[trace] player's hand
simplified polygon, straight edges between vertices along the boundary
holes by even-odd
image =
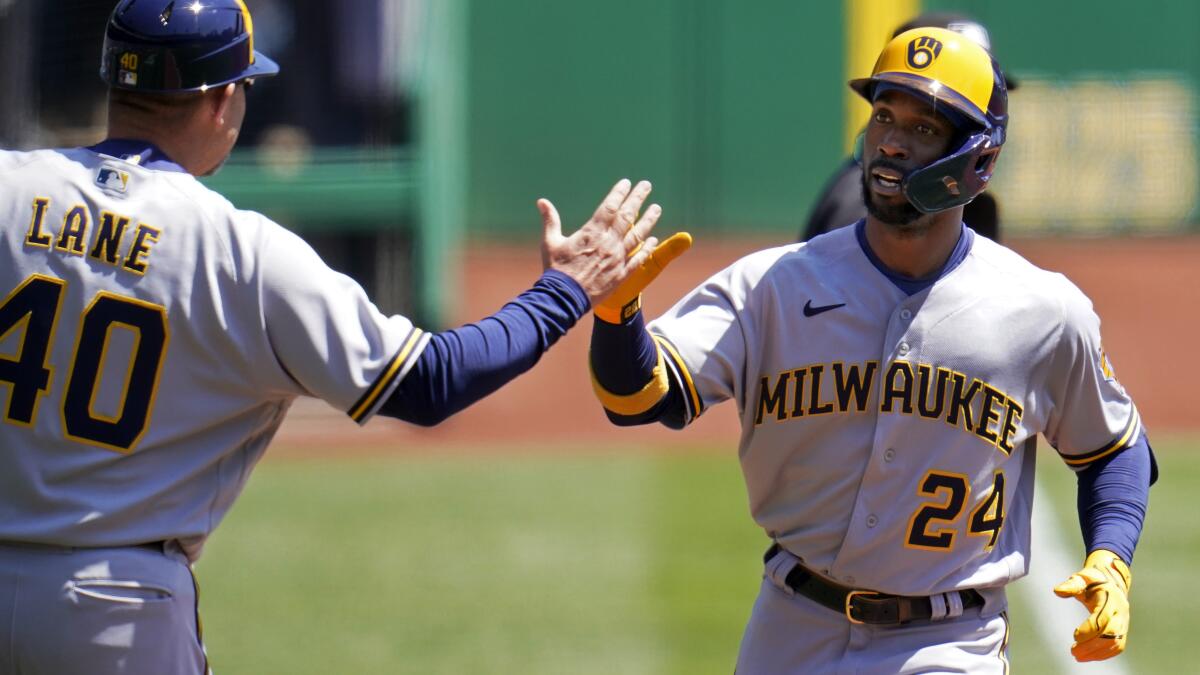
[[[1088,556],[1082,569],[1054,588],[1055,595],[1065,598],[1074,597],[1084,604],[1090,613],[1089,617],[1075,629],[1071,653],[1079,662],[1105,660],[1124,651],[1130,620],[1129,591],[1131,583],[1131,574],[1127,565],[1115,553],[1099,548]]]
[[[689,233],[681,232],[675,234],[653,247],[645,261],[607,298],[595,306],[594,313],[597,318],[610,324],[620,324],[641,309],[641,292],[675,259],[687,251],[692,246],[692,238]]]
[[[543,268],[559,270],[575,279],[588,295],[594,308],[606,298],[627,278],[644,264],[658,241],[648,235],[662,213],[658,204],[651,204],[639,219],[638,215],[652,188],[648,181],[641,181],[633,187],[628,179],[622,179],[612,189],[589,220],[577,232],[566,238],[562,233],[561,218],[550,200],[540,199],[537,204],[543,218],[544,232],[542,246]]]

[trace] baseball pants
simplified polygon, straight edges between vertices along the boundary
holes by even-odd
[[[957,673],[1007,675],[1008,618],[1004,612],[987,616],[980,615],[985,608],[968,609],[957,618],[898,626],[882,626],[851,623],[845,615],[831,610],[807,598],[783,589],[765,577],[741,643],[736,670],[737,675],[893,675],[924,673]]]
[[[195,584],[187,558],[173,547],[151,546],[89,549],[0,543],[0,675],[204,675],[208,670],[199,632]]]

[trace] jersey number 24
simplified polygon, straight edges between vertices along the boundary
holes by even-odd
[[[970,493],[969,481],[965,475],[931,470],[922,478],[917,494],[934,498],[938,502],[923,504],[913,515],[907,532],[906,546],[929,550],[951,550],[958,530],[955,523],[963,512]],[[996,470],[991,491],[971,513],[968,525],[968,534],[987,537],[983,547],[989,551],[996,543],[1005,518],[1004,497],[1004,475],[1002,471]]]

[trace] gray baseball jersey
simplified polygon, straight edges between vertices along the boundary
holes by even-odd
[[[240,211],[185,173],[144,169],[133,156],[127,161],[76,149],[25,153],[0,152],[0,219],[0,448],[0,540],[94,547],[178,539],[191,559],[231,505],[296,396],[318,396],[364,423],[400,382],[429,339],[405,317],[381,315],[354,281],[328,268],[304,241],[258,213]]]
[[[822,574],[850,586],[901,595],[924,595],[1004,584],[1027,573],[1034,457],[1027,443],[1041,432],[1070,466],[1081,467],[1136,440],[1141,428],[1136,407],[1114,376],[1101,347],[1099,321],[1087,298],[1063,276],[1038,269],[1007,248],[978,236],[963,262],[926,290],[908,296],[884,276],[865,255],[851,226],[801,244],[756,252],[718,273],[649,325],[651,331],[683,367],[693,414],[728,398],[737,402],[742,428],[739,451],[753,516],[766,533]]]

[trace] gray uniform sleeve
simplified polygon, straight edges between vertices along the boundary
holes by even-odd
[[[360,424],[366,422],[407,374],[428,342],[429,336],[404,316],[383,316],[356,281],[329,268],[306,241],[269,221],[265,222],[259,261],[262,320],[273,356],[298,387],[298,393],[317,397],[344,411]]]
[[[1067,464],[1075,468],[1082,468],[1095,461],[1127,447],[1139,437],[1141,429],[1140,417],[1132,400],[1118,380],[1101,343],[1100,320],[1086,296],[1064,278],[1063,283],[1067,288],[1063,294],[1061,330],[1047,380],[1052,402],[1045,435]]]
[[[715,275],[680,300],[676,305],[650,324],[648,328],[668,357],[668,366],[678,370],[693,417],[715,404],[730,398],[742,399],[746,369],[747,339],[752,330],[753,314],[746,309],[750,285],[744,281],[744,264],[738,263]]]

